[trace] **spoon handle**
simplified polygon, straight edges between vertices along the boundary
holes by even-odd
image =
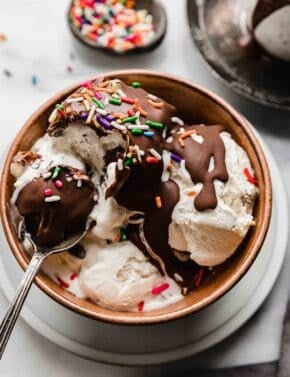
[[[38,271],[40,266],[46,255],[40,251],[36,251],[33,256],[27,268],[15,294],[14,298],[10,304],[5,316],[2,321],[0,328],[0,359],[1,359],[8,341],[16,322],[30,288],[34,279],[34,278]]]

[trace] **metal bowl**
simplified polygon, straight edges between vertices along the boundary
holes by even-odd
[[[188,20],[193,39],[197,47],[213,74],[223,82],[226,86],[256,102],[276,108],[290,110],[290,64],[271,57],[261,50],[250,50],[242,46],[244,41],[249,38],[249,32],[248,23],[256,1],[250,0],[187,0]]]

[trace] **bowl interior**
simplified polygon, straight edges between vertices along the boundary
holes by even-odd
[[[60,287],[40,272],[37,278],[36,282],[40,288],[58,302],[79,313],[93,318],[116,323],[129,324],[157,323],[178,318],[197,311],[212,303],[228,291],[243,276],[254,260],[262,245],[267,232],[271,214],[271,182],[267,163],[260,145],[245,119],[222,100],[208,91],[179,78],[147,71],[135,71],[123,71],[106,74],[104,78],[120,78],[126,82],[139,81],[146,90],[163,98],[172,103],[178,108],[180,117],[192,123],[221,124],[232,133],[235,140],[247,151],[259,182],[259,195],[255,208],[256,226],[250,230],[245,240],[232,258],[215,274],[214,278],[208,278],[202,285],[179,302],[168,307],[150,312],[136,313],[118,312],[105,309],[85,300],[79,299]],[[18,238],[12,222],[9,206],[10,198],[13,191],[13,178],[9,172],[10,161],[18,151],[29,149],[36,140],[46,132],[48,115],[53,107],[77,88],[81,84],[77,84],[59,93],[39,108],[25,124],[13,143],[6,159],[2,175],[0,191],[1,199],[1,215],[5,233],[14,255],[22,268],[26,268],[29,260]]]

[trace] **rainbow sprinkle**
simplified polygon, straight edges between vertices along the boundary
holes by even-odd
[[[56,180],[54,183],[57,188],[60,189],[63,187],[63,183],[59,180]]]
[[[200,286],[201,283],[204,276],[205,270],[204,268],[201,268],[199,271],[195,281],[195,286],[196,288]]]
[[[258,181],[252,174],[248,168],[245,168],[244,170],[244,174],[249,182],[257,186],[258,186]]]
[[[3,33],[0,33],[0,42],[2,42],[7,40],[7,36]]]
[[[159,159],[158,159],[155,157],[147,157],[146,160],[147,163],[150,164],[157,164],[159,163]]]
[[[160,196],[156,196],[155,201],[157,209],[158,208],[162,208],[162,204],[161,197]]]
[[[66,289],[69,288],[69,284],[60,277],[60,276],[57,275],[55,276],[58,282],[61,287]]]
[[[52,190],[49,188],[48,188],[44,190],[44,196],[46,197],[50,197],[52,194]]]
[[[141,83],[139,82],[133,82],[132,81],[131,86],[135,88],[140,88],[141,87]]]
[[[159,286],[153,288],[151,292],[153,296],[154,295],[158,295],[160,294],[169,288],[169,283],[164,283]]]
[[[145,302],[144,301],[140,301],[138,304],[138,311],[141,312],[143,311]]]
[[[57,167],[54,168],[51,179],[53,180],[57,178],[59,175],[61,171],[61,168],[57,166]]]

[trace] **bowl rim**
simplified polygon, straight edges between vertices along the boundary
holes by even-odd
[[[130,325],[153,325],[176,320],[197,312],[212,304],[233,288],[246,273],[257,257],[266,237],[270,222],[272,210],[272,186],[269,168],[263,149],[254,131],[251,127],[246,119],[227,102],[211,91],[176,75],[149,70],[139,69],[122,70],[112,71],[92,76],[87,79],[76,83],[60,91],[42,104],[26,121],[11,143],[3,165],[0,184],[0,216],[5,235],[11,250],[22,269],[26,270],[28,263],[28,258],[18,245],[11,228],[7,209],[6,194],[7,181],[10,175],[10,164],[12,157],[16,154],[18,144],[32,124],[47,110],[74,91],[85,81],[90,80],[94,80],[100,77],[105,78],[132,75],[148,76],[176,82],[181,85],[200,93],[224,109],[241,127],[243,132],[250,141],[259,161],[265,182],[267,183],[264,188],[264,216],[260,226],[260,230],[257,234],[255,242],[249,255],[237,272],[229,277],[219,289],[214,291],[211,295],[199,302],[171,312],[149,316],[150,312],[146,312],[146,317],[142,317],[141,313],[134,313],[130,312],[130,316],[126,315],[129,312],[118,312],[110,309],[106,309],[110,314],[101,313],[86,308],[75,303],[56,291],[53,287],[48,285],[39,275],[35,278],[35,282],[38,287],[51,298],[66,308],[75,312],[88,318],[113,324]]]

